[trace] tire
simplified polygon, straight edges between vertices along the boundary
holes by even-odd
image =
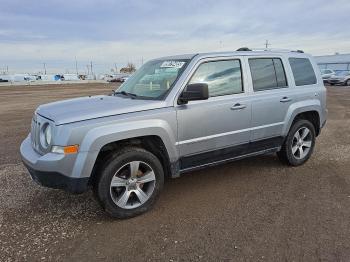
[[[350,79],[349,79],[345,82],[345,86],[350,86]]]
[[[126,147],[111,155],[107,159],[100,172],[99,176],[94,185],[94,192],[102,207],[110,216],[121,219],[133,217],[141,214],[151,209],[159,195],[164,183],[164,172],[161,164],[158,158],[151,153],[141,148],[135,147]]]
[[[288,134],[281,149],[277,154],[282,163],[292,166],[298,166],[304,164],[310,157],[313,152],[315,144],[315,128],[313,124],[309,121],[304,119],[296,120],[290,129]],[[298,140],[297,137],[298,137],[297,132],[299,133],[299,137],[302,140]],[[306,136],[303,138],[304,134]],[[307,132],[306,134],[303,132]]]

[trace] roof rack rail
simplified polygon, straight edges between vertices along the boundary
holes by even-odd
[[[235,51],[262,51],[279,52],[291,52],[304,53],[304,51],[302,50],[292,50],[286,49],[270,48],[254,48],[242,47],[240,48],[239,48]]]
[[[240,47],[242,48],[239,48],[235,51],[253,51],[247,47]]]

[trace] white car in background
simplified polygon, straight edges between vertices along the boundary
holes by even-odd
[[[336,75],[333,75],[327,80],[330,85],[341,85],[350,86],[350,71],[338,71],[334,74]]]
[[[321,69],[321,75],[324,82],[328,82],[328,79],[332,76],[336,74],[336,72],[334,70],[330,69]]]
[[[122,83],[128,80],[130,76],[125,76],[120,78],[120,82],[122,82]]]

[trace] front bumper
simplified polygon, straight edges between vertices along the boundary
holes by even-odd
[[[38,154],[32,147],[29,135],[22,143],[20,149],[22,160],[25,166],[28,170],[32,179],[40,185],[51,188],[60,189],[73,193],[81,193],[85,192],[88,188],[89,177],[74,177],[70,176],[72,173],[72,169],[74,165],[76,157],[75,155],[67,155],[67,156],[58,154],[50,153],[43,155]]]

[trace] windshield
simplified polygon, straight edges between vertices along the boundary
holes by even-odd
[[[116,94],[127,95],[133,98],[148,99],[161,99],[165,97],[165,96],[172,87],[176,80],[181,74],[184,70],[189,60],[152,60],[143,65],[140,69],[135,72],[127,81],[122,84],[116,92]]]
[[[350,72],[348,71],[337,71],[335,74],[338,76],[345,76],[349,75]]]

